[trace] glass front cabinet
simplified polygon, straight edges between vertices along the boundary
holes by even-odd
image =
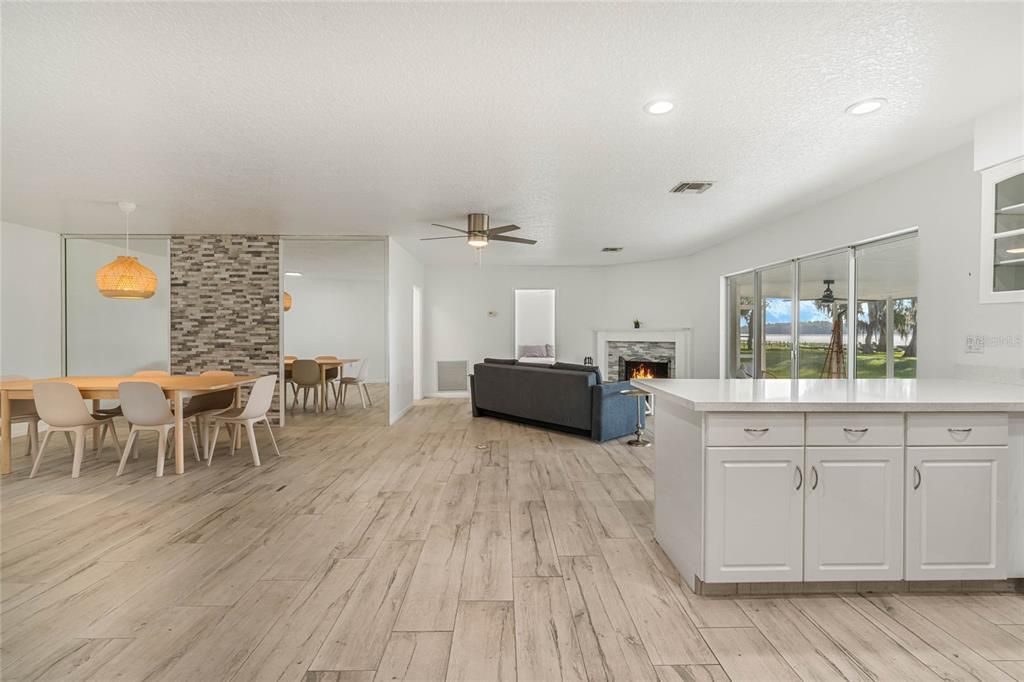
[[[980,299],[982,303],[1008,302],[1024,302],[1024,158],[1020,158],[983,171],[980,288]]]

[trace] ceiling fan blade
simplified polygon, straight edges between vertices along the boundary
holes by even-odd
[[[459,232],[464,235],[469,233],[467,231],[456,228],[450,227],[445,225],[437,224],[431,224],[434,226],[443,228]]]
[[[464,239],[464,236],[446,236],[444,237],[422,238],[421,237],[421,241],[437,240],[452,239]]]
[[[489,241],[496,241],[518,243],[532,245],[538,242],[535,240],[514,237],[502,236],[498,235],[498,236],[489,235]]]
[[[512,224],[508,225],[489,229],[488,231],[488,235],[497,235],[521,229],[519,226]]]

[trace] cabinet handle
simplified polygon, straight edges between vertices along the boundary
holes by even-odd
[[[868,427],[857,428],[843,427],[843,431],[847,433],[859,433],[857,434],[867,433],[869,429]]]
[[[745,427],[743,430],[748,433],[765,433],[769,431],[769,427],[754,428],[750,427]]]
[[[819,476],[815,466],[812,465],[811,470],[813,477],[813,482],[811,488],[813,492],[818,486],[819,480]]]
[[[798,482],[796,486],[796,490],[800,490],[802,488],[804,479],[802,470],[798,464],[796,467],[796,472],[799,477]]]
[[[960,428],[955,428],[951,427],[946,430],[952,434],[966,434],[972,432],[972,427]]]
[[[914,473],[914,480],[913,489],[916,490],[920,487],[922,481],[920,469],[915,465],[913,469]]]

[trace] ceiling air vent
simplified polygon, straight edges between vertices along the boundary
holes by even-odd
[[[623,247],[603,247],[602,252],[608,253],[621,252],[623,249]]]
[[[714,182],[708,181],[685,181],[678,184],[669,191],[672,193],[688,193],[699,194],[704,192],[712,186]]]

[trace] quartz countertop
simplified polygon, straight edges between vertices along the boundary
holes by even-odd
[[[1003,384],[941,379],[865,379],[852,381],[837,379],[803,379],[797,380],[775,379],[633,379],[632,385],[654,392],[658,399],[676,402],[694,411],[863,412],[994,411],[1001,412],[1024,412],[1024,385]]]

